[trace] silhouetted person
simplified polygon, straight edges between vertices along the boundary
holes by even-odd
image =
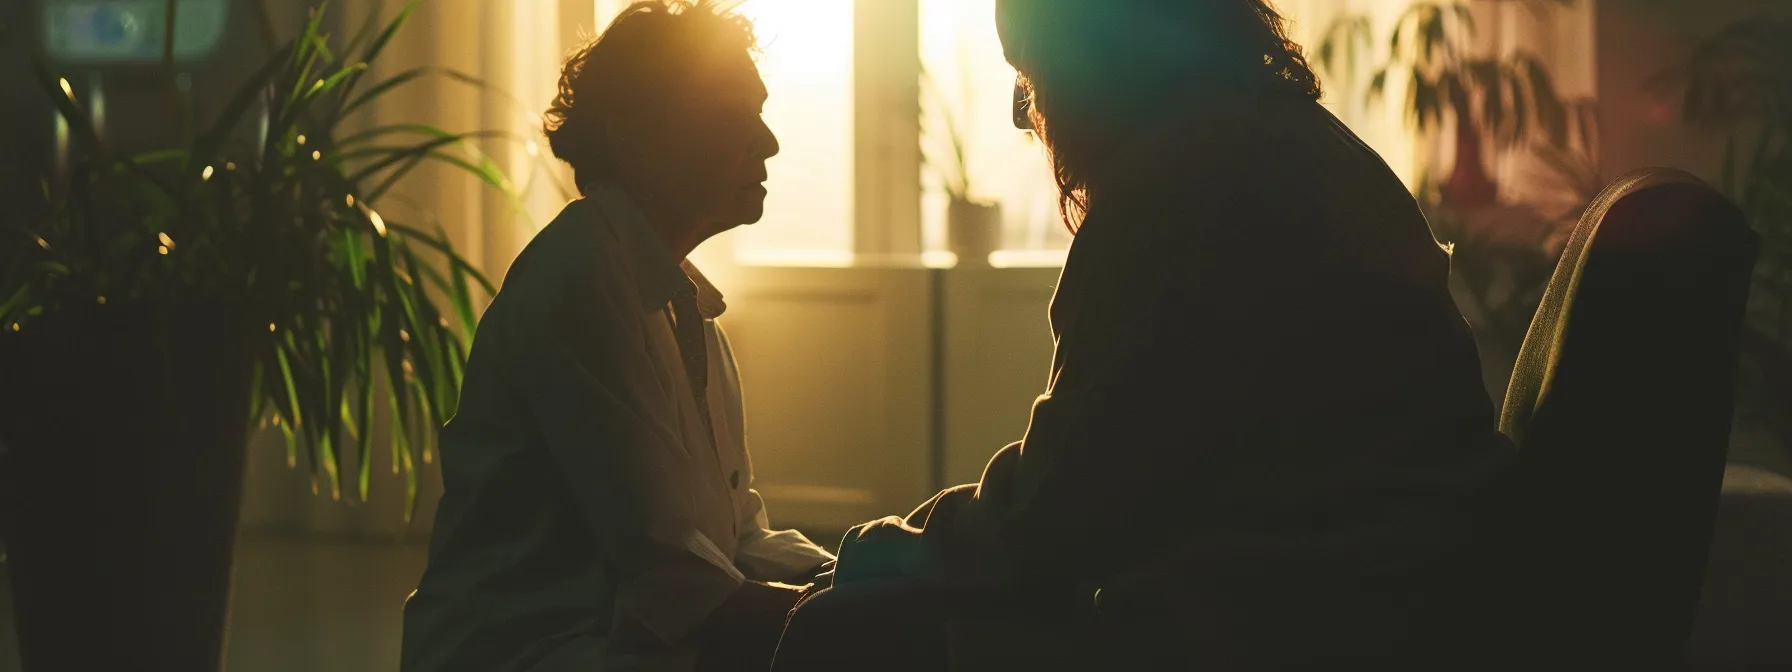
[[[582,193],[522,251],[482,321],[468,362],[459,413],[441,430],[441,459],[445,489],[435,521],[428,570],[406,605],[402,668],[409,671],[765,670],[799,588],[824,571],[832,556],[796,532],[770,530],[743,439],[740,385],[728,340],[713,319],[725,309],[721,295],[684,259],[701,241],[762,216],[767,159],[779,149],[760,115],[767,93],[751,57],[755,37],[747,20],[704,3],[649,1],[630,5],[604,33],[566,61],[545,130],[554,153],[572,166]]]
[[[794,614],[774,669],[940,669],[946,643],[941,624],[957,619],[1069,619],[1073,604],[1101,586],[1114,619],[1135,619],[1114,636],[1156,648],[1157,663],[1177,669],[1278,669],[1410,650],[1438,595],[1437,575],[1467,532],[1469,502],[1512,457],[1483,386],[1475,344],[1447,289],[1448,262],[1414,200],[1382,160],[1318,103],[1321,87],[1270,5],[1261,0],[997,0],[996,17],[1005,52],[1031,96],[1031,120],[1050,152],[1067,222],[1077,232],[1049,312],[1057,346],[1049,380],[1022,441],[996,453],[978,484],[943,491],[906,518],[873,521],[846,535],[833,588],[806,601]]]

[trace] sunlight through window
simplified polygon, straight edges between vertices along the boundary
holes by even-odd
[[[853,3],[849,0],[743,0],[734,9],[754,22],[760,45],[759,67],[770,94],[763,116],[780,141],[781,153],[769,161],[768,193],[764,218],[759,223],[719,236],[694,254],[700,263],[730,258],[748,263],[786,263],[802,265],[845,265],[851,262],[853,219]],[[594,0],[598,26],[606,26],[629,4],[626,0]]]
[[[762,49],[760,70],[770,93],[764,119],[780,139],[781,153],[770,161],[766,213],[760,223],[736,231],[731,240],[737,259],[748,262],[827,263],[851,259],[853,222],[853,3],[841,0],[746,0],[737,10],[754,21]]]
[[[994,0],[920,0],[923,74],[922,89],[923,106],[922,141],[926,158],[923,173],[922,237],[927,250],[946,250],[948,203],[956,181],[972,200],[997,203],[1001,209],[1001,228],[996,247],[1005,250],[1048,250],[1065,248],[1070,240],[1057,215],[1055,189],[1043,149],[1029,134],[1013,128],[1009,100],[1016,72],[1006,63],[994,23]],[[963,152],[954,152],[952,136],[959,137]]]

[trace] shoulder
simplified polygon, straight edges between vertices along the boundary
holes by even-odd
[[[581,305],[584,313],[625,294],[630,284],[617,240],[605,221],[602,209],[585,199],[571,201],[547,226],[535,235],[513,262],[487,314],[488,318],[503,321],[552,315],[565,309],[570,302]]]
[[[587,199],[571,201],[547,226],[535,234],[513,263],[505,278],[506,287],[520,281],[527,284],[537,276],[549,276],[614,268],[616,264],[600,263],[621,257],[617,241],[607,224],[602,209]]]

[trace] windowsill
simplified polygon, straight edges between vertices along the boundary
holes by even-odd
[[[1001,250],[992,253],[989,258],[989,265],[996,268],[1055,268],[1063,266],[1067,257],[1068,249],[1058,249],[1054,250]]]
[[[913,268],[950,269],[960,267],[958,256],[950,251],[930,251],[919,254],[859,254],[846,251],[741,251],[734,256],[733,265],[742,267],[805,268]],[[987,268],[1005,269],[1018,268],[1059,268],[1065,263],[1067,250],[1000,250],[989,254]]]

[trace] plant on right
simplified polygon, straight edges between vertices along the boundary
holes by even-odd
[[[1760,236],[1761,244],[1743,339],[1738,406],[1744,420],[1768,429],[1782,447],[1792,450],[1792,17],[1755,16],[1726,25],[1699,43],[1685,63],[1657,74],[1652,83],[1662,91],[1680,94],[1685,122],[1723,132],[1729,137],[1720,188],[1739,205]]]

